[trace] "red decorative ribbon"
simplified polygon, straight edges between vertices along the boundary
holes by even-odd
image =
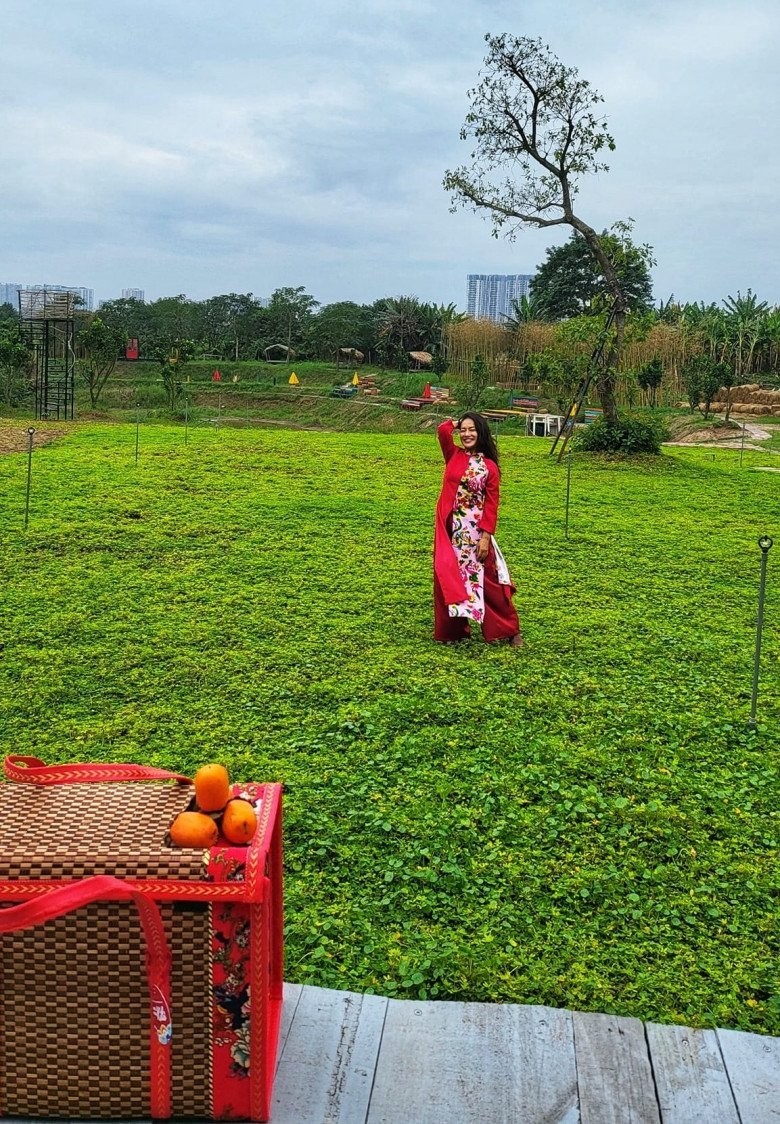
[[[108,875],[97,875],[53,890],[39,898],[0,911],[0,933],[29,929],[96,901],[132,901],[138,910],[146,944],[146,973],[149,992],[150,1014],[150,1113],[153,1119],[169,1119],[171,1112],[170,1070],[170,1044],[172,1029],[170,1003],[170,975],[171,957],[160,913],[156,903],[121,880]]]
[[[133,764],[93,763],[48,765],[36,757],[20,755],[9,755],[4,762],[5,777],[12,781],[40,785],[59,785],[73,783],[98,783],[128,781],[163,780],[175,780],[182,783],[192,783],[190,778],[177,773],[153,767]]]

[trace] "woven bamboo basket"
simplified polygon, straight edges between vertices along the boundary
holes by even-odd
[[[173,817],[192,804],[193,790],[186,778],[133,766],[45,766],[32,757],[7,759],[8,782],[0,785],[0,1110],[3,1116],[64,1117],[78,1120],[139,1117],[268,1120],[282,993],[281,794],[279,785],[234,786],[234,791],[255,803],[260,826],[249,847],[217,846],[206,851],[174,848],[166,840]]]

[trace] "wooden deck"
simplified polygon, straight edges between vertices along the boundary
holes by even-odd
[[[286,985],[271,1124],[780,1124],[780,1039],[728,1030],[701,1030],[641,1022],[637,1019],[530,1006],[472,1003],[403,1001],[297,985]],[[5,1118],[11,1124],[36,1124],[29,1119]]]
[[[528,1006],[472,1003],[403,1001],[287,984],[271,1124],[771,1124],[780,1123],[780,1039],[727,1030],[700,1030],[641,1022],[637,1019]]]

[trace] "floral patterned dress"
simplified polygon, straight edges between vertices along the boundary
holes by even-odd
[[[450,617],[464,617],[479,623],[484,619],[483,565],[477,559],[477,548],[480,536],[479,525],[483,510],[488,473],[482,454],[478,453],[469,458],[469,463],[457,491],[451,521],[451,541],[457,560],[460,574],[467,592],[467,599],[457,604],[449,604],[448,609]]]

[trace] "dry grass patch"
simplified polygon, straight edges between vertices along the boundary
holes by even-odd
[[[28,422],[0,422],[0,454],[25,452],[28,448]],[[37,422],[32,446],[36,448],[50,444],[67,432],[67,427],[62,424],[42,422]]]

